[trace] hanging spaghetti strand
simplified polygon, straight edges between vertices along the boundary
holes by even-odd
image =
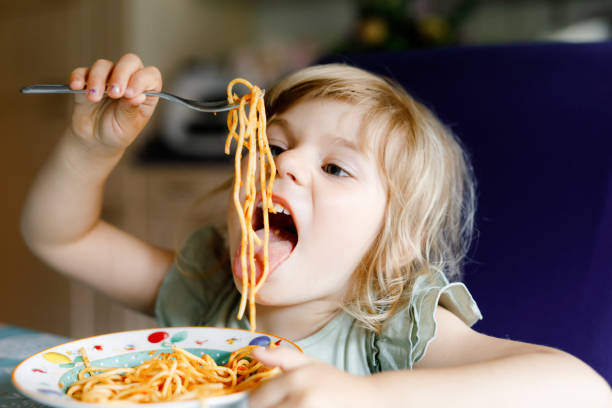
[[[229,83],[227,89],[228,103],[237,104],[238,108],[231,110],[227,116],[228,134],[225,145],[225,153],[229,155],[232,141],[237,142],[234,160],[234,172],[233,201],[241,227],[240,262],[242,270],[242,295],[237,318],[242,319],[246,309],[247,298],[249,303],[249,320],[251,332],[256,329],[256,319],[255,300],[256,294],[269,274],[269,212],[275,212],[272,200],[272,190],[276,169],[266,134],[266,116],[262,90],[245,79],[237,78]],[[263,244],[253,229],[253,216],[257,195],[256,170],[259,159],[259,179],[264,229]],[[255,244],[263,246],[263,269],[258,283],[257,281],[255,251]],[[237,83],[246,86],[251,92],[240,97],[232,91]],[[242,158],[244,149],[248,150],[246,173],[242,179]],[[240,197],[241,188],[244,192],[244,203]],[[248,105],[248,116],[246,111]]]

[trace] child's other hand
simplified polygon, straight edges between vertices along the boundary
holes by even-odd
[[[126,54],[115,64],[109,60],[99,59],[90,67],[79,67],[72,71],[69,80],[69,87],[74,90],[88,89],[87,94],[76,94],[72,122],[72,132],[89,147],[102,147],[111,153],[122,152],[137,136],[149,120],[158,102],[157,97],[143,95],[143,91],[161,91],[162,79],[159,70],[154,66],[145,67],[139,57],[133,54]],[[107,97],[103,94],[107,89]]]
[[[375,393],[367,377],[352,376],[330,365],[291,349],[280,347],[271,350],[262,348],[254,350],[252,355],[267,366],[279,366],[283,370],[282,374],[267,381],[259,388],[251,393],[249,403],[250,408],[287,407],[295,408],[316,407],[369,407],[376,406]]]

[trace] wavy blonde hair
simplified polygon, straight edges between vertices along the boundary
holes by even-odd
[[[416,277],[440,270],[451,280],[459,279],[472,236],[475,207],[475,184],[469,159],[457,138],[424,106],[416,101],[398,84],[387,78],[344,64],[310,66],[286,77],[265,93],[267,118],[282,113],[300,101],[313,98],[332,98],[354,104],[364,111],[363,125],[387,188],[387,200],[383,224],[376,238],[360,263],[343,308],[368,328],[379,332],[384,321],[409,303],[412,285]]]

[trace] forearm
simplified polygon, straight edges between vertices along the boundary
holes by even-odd
[[[126,54],[116,63],[100,58],[90,67],[78,67],[71,72],[69,83],[73,90],[88,90],[87,94],[75,94],[71,124],[33,183],[22,212],[21,231],[24,239],[33,252],[54,269],[95,289],[131,307],[150,312],[160,285],[174,258],[173,252],[153,245],[100,220],[105,182],[125,151],[140,133],[151,117],[157,104],[157,97],[143,95],[144,91],[160,91],[162,83],[161,75],[155,67],[146,67],[135,54]],[[108,88],[108,93],[99,92]]]
[[[567,407],[588,406],[593,408],[610,406],[611,398],[609,385],[588,366],[576,358],[562,352],[544,350],[461,366],[445,368],[419,369],[407,371],[384,372],[371,377],[375,389],[381,390],[380,394],[385,400],[379,406],[389,406],[468,407],[538,407],[549,406],[558,408]]]
[[[30,189],[22,214],[21,229],[26,243],[34,250],[74,242],[83,236],[94,227],[99,220],[103,198],[104,186],[106,179],[121,157],[121,153],[97,150],[93,152],[94,147],[88,147],[68,130],[62,138],[54,151],[39,173]]]

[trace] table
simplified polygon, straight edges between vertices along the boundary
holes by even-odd
[[[48,348],[72,340],[64,337],[35,331],[15,326],[0,324],[0,407],[5,408],[44,408],[45,406],[28,399],[17,391],[12,384],[11,379],[11,375],[14,368],[24,359],[31,355]]]

